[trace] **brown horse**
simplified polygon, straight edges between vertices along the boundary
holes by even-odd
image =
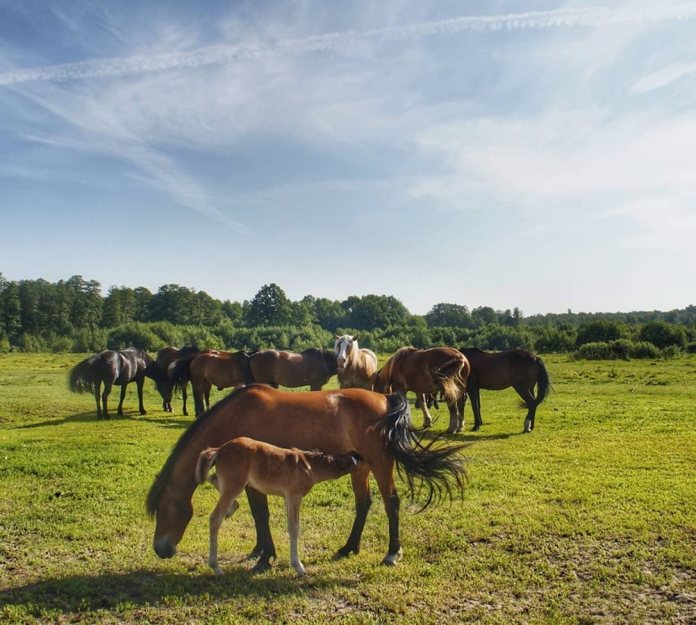
[[[536,408],[547,398],[550,388],[550,379],[542,359],[527,351],[520,349],[515,349],[498,352],[486,352],[477,348],[463,348],[459,350],[464,354],[471,364],[471,372],[469,377],[468,392],[471,398],[471,404],[475,419],[473,430],[478,430],[482,424],[480,401],[480,389],[491,390],[501,390],[512,386],[522,399],[523,404],[528,410],[524,423],[523,432],[528,433],[534,429]],[[459,401],[459,413],[463,424],[466,396]],[[534,386],[538,388],[535,396]]]
[[[157,517],[153,544],[155,552],[164,559],[173,556],[193,513],[191,498],[196,487],[195,470],[201,452],[210,447],[217,447],[234,438],[244,436],[285,448],[316,449],[335,456],[355,451],[364,461],[350,474],[357,508],[350,537],[336,555],[341,557],[359,552],[361,535],[371,502],[368,474],[373,473],[383,499],[389,522],[389,548],[383,563],[393,566],[402,553],[399,532],[399,498],[395,485],[394,468],[398,466],[407,483],[412,498],[417,489],[413,481],[420,481],[426,488],[427,499],[424,508],[444,494],[451,496],[453,485],[461,492],[464,471],[459,456],[460,446],[421,445],[411,425],[408,403],[402,394],[383,395],[362,389],[350,389],[301,393],[277,390],[265,385],[254,384],[237,390],[218,403],[184,432],[151,487],[147,500],[148,513]],[[255,489],[246,488],[256,526],[257,542],[252,554],[260,556],[254,570],[267,569],[276,553],[269,527],[267,497]]]
[[[369,390],[373,388],[377,370],[377,356],[371,350],[359,347],[357,337],[349,335],[335,336],[334,350],[337,360],[337,371],[340,388],[364,388]]]
[[[163,398],[163,410],[171,413],[172,409],[171,400],[174,387],[174,383],[169,378],[169,368],[176,360],[199,353],[201,351],[196,347],[188,346],[180,349],[175,347],[167,347],[159,350],[156,356],[156,362],[167,377],[167,383],[163,385],[161,393]],[[181,387],[183,403],[183,414],[188,416],[187,407],[187,383],[183,382],[180,386]]]
[[[170,370],[170,378],[175,385],[183,387],[190,379],[194,397],[195,413],[197,417],[203,414],[210,406],[210,392],[213,385],[219,390],[232,387],[239,387],[253,381],[250,366],[250,355],[245,351],[233,352],[207,350],[194,355],[190,358],[179,359]]]
[[[223,520],[233,514],[240,507],[236,500],[248,485],[263,494],[283,496],[285,500],[290,543],[291,563],[300,577],[307,574],[298,554],[299,514],[302,500],[315,484],[325,480],[336,479],[352,471],[362,458],[354,452],[334,457],[318,451],[303,451],[296,449],[286,449],[245,437],[238,437],[217,448],[210,448],[201,452],[196,469],[196,482],[201,484],[208,480],[220,491],[220,497],[210,517],[210,542],[208,563],[217,576],[223,574],[217,559],[218,532]],[[215,465],[216,473],[208,478],[209,470]]]
[[[466,392],[467,379],[470,370],[468,361],[459,350],[448,347],[440,347],[428,349],[418,349],[411,347],[404,347],[397,351],[377,374],[374,389],[379,392],[400,392],[405,393],[410,390],[416,393],[424,416],[424,427],[431,427],[432,421],[424,395],[442,392],[448,405],[450,414],[449,433],[459,432],[463,426],[458,417],[457,404]]]
[[[299,353],[269,349],[261,350],[253,354],[250,361],[251,371],[254,381],[271,385],[276,388],[279,386],[290,387],[310,386],[310,390],[320,390],[337,371],[336,356],[332,351],[311,348]]]

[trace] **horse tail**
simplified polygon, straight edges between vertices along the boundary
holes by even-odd
[[[536,404],[539,405],[547,398],[551,387],[550,379],[545,365],[542,359],[538,356],[536,357],[537,365],[537,383]]]
[[[452,500],[457,493],[462,498],[466,474],[460,452],[466,445],[451,445],[441,444],[438,437],[426,444],[422,443],[412,425],[409,407],[405,395],[397,392],[388,396],[388,412],[377,425],[388,449],[393,454],[399,474],[407,484],[411,500],[415,500],[417,494],[425,487],[427,496],[421,511],[431,504],[440,501],[445,495]]]
[[[214,466],[219,452],[219,448],[208,448],[200,453],[195,470],[195,475],[197,484],[202,484],[207,480],[210,469]]]
[[[92,371],[92,367],[96,361],[97,355],[85,359],[72,368],[68,375],[68,386],[71,391],[76,393],[91,392],[94,390],[94,377]]]
[[[451,404],[458,402],[462,394],[466,384],[461,375],[461,371],[464,363],[463,358],[458,357],[454,357],[438,368],[433,376],[438,380],[440,388],[447,402]],[[449,374],[444,371],[450,369]]]
[[[185,387],[189,380],[189,372],[191,361],[199,354],[195,353],[176,360],[169,365],[168,375],[174,389],[181,391]]]

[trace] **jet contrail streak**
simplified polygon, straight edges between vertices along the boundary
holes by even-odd
[[[63,82],[103,77],[114,77],[150,73],[179,68],[191,68],[287,55],[298,55],[310,52],[340,50],[358,42],[404,40],[440,34],[451,34],[466,31],[488,31],[534,29],[565,27],[592,27],[628,23],[691,19],[696,17],[696,3],[668,7],[627,10],[613,10],[602,8],[565,9],[490,16],[465,16],[365,31],[351,31],[278,41],[267,44],[229,44],[198,48],[187,52],[93,60],[66,64],[11,70],[0,73],[0,86],[8,86],[29,82]]]

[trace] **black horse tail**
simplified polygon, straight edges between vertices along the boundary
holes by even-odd
[[[196,353],[176,360],[170,364],[168,373],[170,381],[178,392],[185,387],[189,380],[189,370],[191,362],[198,354]]]
[[[466,445],[448,445],[439,443],[438,437],[424,445],[412,425],[409,407],[405,396],[399,393],[388,395],[389,410],[377,426],[385,440],[385,444],[394,456],[399,474],[408,486],[410,497],[413,502],[422,488],[426,489],[426,499],[421,511],[428,507],[431,503],[437,503],[446,496],[452,500],[457,493],[462,498],[466,474],[460,452]]]
[[[76,393],[91,392],[94,390],[94,378],[92,369],[98,355],[95,355],[83,360],[70,370],[68,377],[68,386],[71,391]]]
[[[540,357],[536,357],[538,370],[537,377],[537,383],[536,404],[539,405],[546,399],[550,391],[551,385],[547,369],[543,361]]]

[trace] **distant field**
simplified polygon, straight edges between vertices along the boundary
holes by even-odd
[[[254,544],[253,524],[246,501],[220,532],[220,562],[226,574],[216,579],[207,567],[207,518],[216,498],[210,486],[194,495],[195,515],[174,559],[160,561],[150,548],[154,525],[144,512],[144,499],[152,480],[190,419],[182,416],[176,399],[174,416],[163,412],[152,382],[147,380],[146,417],[138,416],[135,388],[128,389],[125,417],[96,421],[93,397],[68,393],[65,380],[69,368],[82,358],[78,355],[2,354],[0,366],[0,623],[224,623],[228,622],[385,623],[696,623],[696,356],[657,361],[572,362],[566,357],[545,357],[555,390],[537,412],[535,433],[521,435],[524,414],[513,391],[482,392],[483,430],[470,433],[473,418],[467,405],[467,432],[451,438],[472,443],[466,451],[469,479],[464,499],[417,514],[404,503],[401,520],[404,560],[394,569],[379,565],[387,547],[387,522],[376,489],[359,556],[333,562],[332,553],[346,541],[354,513],[349,478],[315,487],[303,505],[300,552],[310,577],[299,581],[290,567],[283,501],[272,498],[272,526],[279,557],[273,570],[253,577],[242,557]],[[442,404],[433,430],[445,431],[449,419]],[[420,412],[413,411],[416,426],[422,423]]]

